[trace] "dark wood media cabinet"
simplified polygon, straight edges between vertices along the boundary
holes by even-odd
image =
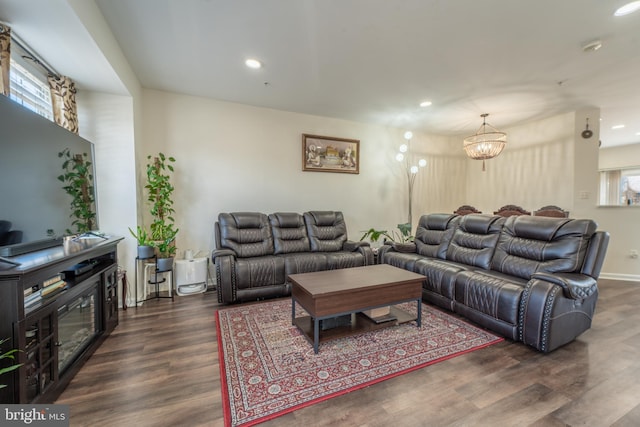
[[[65,241],[62,245],[10,258],[21,265],[15,266],[0,261],[0,340],[8,338],[1,350],[18,349],[17,357],[22,366],[17,370],[0,376],[0,383],[8,386],[0,389],[0,403],[53,403],[84,363],[118,324],[117,261],[117,245],[121,237],[100,238],[93,237]],[[11,361],[3,358],[1,367],[10,366]]]

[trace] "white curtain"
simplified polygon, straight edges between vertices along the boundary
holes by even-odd
[[[621,170],[612,170],[608,171],[600,171],[600,205],[621,205],[620,185],[621,175]]]

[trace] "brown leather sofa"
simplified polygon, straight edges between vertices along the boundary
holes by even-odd
[[[216,250],[211,254],[216,271],[218,302],[229,303],[290,295],[290,285],[287,281],[288,275],[292,274],[369,265],[374,263],[373,253],[368,243],[349,241],[342,212],[326,211],[311,211],[303,214],[293,213],[274,213],[269,215],[253,212],[220,213],[215,224]]]
[[[514,341],[520,341],[543,352],[549,352],[573,340],[590,327],[598,295],[597,281],[604,259],[609,239],[608,232],[597,231],[597,225],[593,220],[526,216],[505,217],[474,214],[463,216],[444,214],[422,215],[416,231],[414,251],[410,253],[397,251],[390,245],[381,246],[378,256],[379,261],[428,276],[423,285],[423,299],[438,306],[455,312],[486,328]]]

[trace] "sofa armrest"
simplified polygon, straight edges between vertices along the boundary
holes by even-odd
[[[565,297],[572,299],[579,300],[587,298],[597,292],[597,282],[593,277],[577,273],[551,273],[540,272],[532,274],[532,279],[543,280],[560,286],[563,290]]]
[[[364,265],[370,265],[375,263],[374,258],[373,251],[370,246],[369,242],[357,241],[359,242],[347,240],[343,244],[342,250],[350,252],[358,252],[363,255],[364,259]]]
[[[216,284],[218,299],[218,303],[231,303],[237,300],[237,291],[235,264],[236,254],[233,250],[225,249],[218,249],[213,251],[211,257],[215,267],[216,277]]]
[[[388,252],[396,252],[390,244],[384,244],[378,248],[377,259],[378,264],[383,264],[385,255]]]
[[[348,240],[343,243],[343,250],[345,251],[352,252],[357,250],[361,247],[369,247],[370,245],[368,242],[360,241],[357,242],[355,241]]]
[[[236,259],[236,252],[230,249],[217,249],[212,252],[212,260],[214,264],[216,260],[216,258],[226,256],[232,256]]]

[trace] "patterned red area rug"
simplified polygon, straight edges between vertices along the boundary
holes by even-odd
[[[479,349],[504,340],[430,306],[422,305],[422,328],[417,328],[415,322],[320,343],[319,354],[314,354],[312,346],[299,329],[291,324],[291,300],[282,299],[261,303],[222,309],[217,312],[217,332],[219,348],[224,417],[226,426],[250,426],[301,408],[467,352]],[[416,303],[401,305],[404,311],[416,313]],[[296,316],[307,314],[296,305]]]

